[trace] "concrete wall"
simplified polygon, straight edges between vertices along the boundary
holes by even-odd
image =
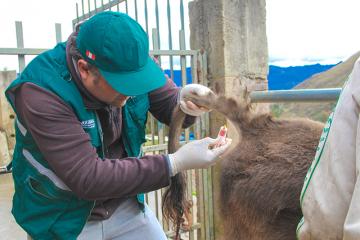
[[[268,69],[268,53],[266,31],[266,17],[265,0],[195,0],[189,3],[190,27],[190,44],[192,49],[203,49],[207,52],[208,72],[208,80],[211,88],[218,86],[219,93],[228,96],[233,96],[240,100],[245,86],[249,91],[258,90],[264,90],[268,89],[267,77]],[[213,169],[213,187],[215,203],[214,209],[215,213],[214,217],[215,221],[215,239],[221,239],[221,221],[217,212],[217,207],[219,191],[219,176],[220,170],[218,166]],[[216,136],[220,126],[226,122],[222,116],[216,113],[211,113],[210,118],[210,132],[213,137]],[[256,107],[256,111],[268,111],[268,106],[263,104]]]

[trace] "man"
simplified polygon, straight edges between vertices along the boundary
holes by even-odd
[[[140,148],[145,139],[145,127],[148,110],[159,120],[167,124],[171,121],[171,112],[180,100],[183,111],[189,114],[186,121],[187,127],[194,122],[194,116],[200,115],[204,110],[190,102],[182,101],[190,91],[205,94],[210,90],[204,86],[192,85],[179,89],[170,80],[165,78],[160,68],[151,59],[148,54],[149,49],[147,35],[138,23],[123,13],[105,12],[96,15],[84,23],[71,35],[66,43],[62,43],[35,58],[15,81],[7,89],[6,94],[17,115],[16,128],[16,145],[13,162],[13,173],[15,188],[12,213],[20,226],[34,239],[166,239],[165,235],[154,215],[145,204],[142,193],[148,192],[167,186],[171,177],[178,172],[199,166],[206,167],[214,163],[218,156],[223,153],[230,143],[214,150],[209,150],[207,146],[216,140],[208,138],[192,142],[184,146],[172,155],[155,155],[141,157]]]
[[[299,222],[297,233],[299,239],[360,239],[360,185],[359,181],[360,159],[360,131],[359,115],[360,111],[360,59],[358,59],[355,64],[352,72],[342,92],[334,112],[329,118],[324,129],[315,158],[310,168],[306,177],[301,196],[301,205],[304,218]]]

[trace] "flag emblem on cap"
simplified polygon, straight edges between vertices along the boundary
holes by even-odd
[[[88,50],[86,50],[86,56],[91,59],[94,60],[95,60],[95,54],[92,53]]]

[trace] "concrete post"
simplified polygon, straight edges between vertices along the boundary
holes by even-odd
[[[189,3],[190,29],[190,44],[192,49],[203,49],[207,52],[208,72],[208,79],[211,89],[216,86],[218,93],[227,96],[231,96],[241,99],[242,94],[245,87],[250,91],[259,90],[266,90],[268,85],[267,81],[268,65],[268,54],[266,32],[266,17],[265,0],[195,0]],[[218,199],[220,191],[219,184],[219,175],[220,171],[219,166],[213,167],[213,193],[215,201],[214,212],[215,234],[215,239],[221,239],[221,222],[218,211]],[[215,137],[221,125],[226,122],[224,118],[216,113],[211,113],[210,118],[210,134]],[[268,109],[266,105],[257,105],[256,111],[267,111]]]

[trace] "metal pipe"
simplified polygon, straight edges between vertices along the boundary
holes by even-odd
[[[257,103],[264,102],[328,102],[337,101],[341,91],[341,88],[328,88],[326,89],[310,89],[288,90],[264,91],[254,91],[250,93],[250,98],[252,102],[259,102]]]
[[[11,173],[13,171],[11,169],[7,169],[7,167],[5,166],[0,166],[0,175],[3,174]]]

